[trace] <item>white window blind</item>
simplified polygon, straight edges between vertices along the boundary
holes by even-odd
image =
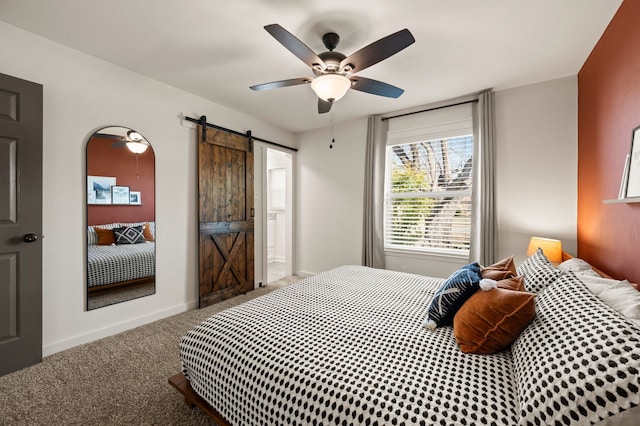
[[[425,126],[415,126],[419,117],[413,116],[403,125],[397,122],[395,128],[390,125],[387,146],[385,197],[385,249],[443,253],[463,256],[468,254],[470,244],[473,146],[471,107],[452,107],[452,111],[442,110],[424,120]]]

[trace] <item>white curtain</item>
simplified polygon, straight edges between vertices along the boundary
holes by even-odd
[[[474,157],[472,199],[472,211],[471,240],[469,262],[479,262],[482,265],[489,265],[495,262],[497,253],[495,213],[495,160],[494,156],[495,136],[494,91],[485,91],[479,94],[477,103],[474,107]]]
[[[381,116],[371,116],[368,120],[366,155],[365,164],[364,202],[363,247],[363,265],[381,269],[385,267],[383,224],[384,198],[384,179],[386,140],[388,122],[382,120]]]
[[[495,140],[494,91],[486,90],[477,95],[478,102],[473,104],[474,159],[472,197],[472,216],[469,261],[489,265],[496,261],[497,249],[495,214],[495,179],[494,175],[495,161]],[[363,265],[378,268],[385,268],[383,219],[384,211],[384,177],[386,142],[388,127],[388,120],[382,120],[382,116],[373,116],[368,118],[367,142],[365,166],[363,240]]]

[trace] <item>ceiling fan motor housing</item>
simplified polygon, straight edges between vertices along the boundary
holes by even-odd
[[[318,69],[314,68],[315,75],[320,75],[328,73],[336,73],[340,71],[340,62],[347,57],[343,54],[335,51],[329,51],[318,54],[318,57],[324,62],[325,66],[324,71],[322,68]]]

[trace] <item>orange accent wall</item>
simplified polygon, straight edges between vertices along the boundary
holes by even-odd
[[[602,200],[617,198],[626,156],[630,150],[632,129],[640,125],[640,24],[640,0],[625,0],[578,74],[578,205],[577,232],[578,256],[588,261],[615,278],[640,282],[640,204],[603,204]]]
[[[87,205],[87,226],[123,222],[132,222],[155,221],[155,156],[152,148],[148,148],[144,153],[140,154],[136,165],[136,154],[132,153],[125,147],[112,147],[114,139],[102,138],[93,136],[87,147],[87,175],[116,177],[116,184],[120,186],[129,186],[131,191],[140,191],[142,205]]]

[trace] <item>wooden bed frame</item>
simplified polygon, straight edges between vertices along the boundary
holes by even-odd
[[[185,398],[185,404],[191,408],[196,407],[211,418],[220,426],[231,426],[216,410],[211,407],[207,401],[206,401],[194,391],[189,382],[186,378],[183,373],[179,373],[172,376],[168,379],[169,384],[178,390]]]
[[[191,408],[196,407],[200,409],[205,414],[211,418],[220,426],[231,426],[223,416],[219,413],[206,401],[194,391],[190,384],[190,383],[183,373],[178,373],[168,378],[168,383],[180,392],[185,398],[185,404]],[[592,269],[604,278],[613,278],[592,266]],[[573,256],[563,251],[562,254],[562,261],[563,261],[573,258]]]
[[[90,295],[99,293],[116,288],[131,287],[139,286],[151,283],[155,281],[155,275],[150,276],[131,280],[109,284],[88,287],[88,292]]]

